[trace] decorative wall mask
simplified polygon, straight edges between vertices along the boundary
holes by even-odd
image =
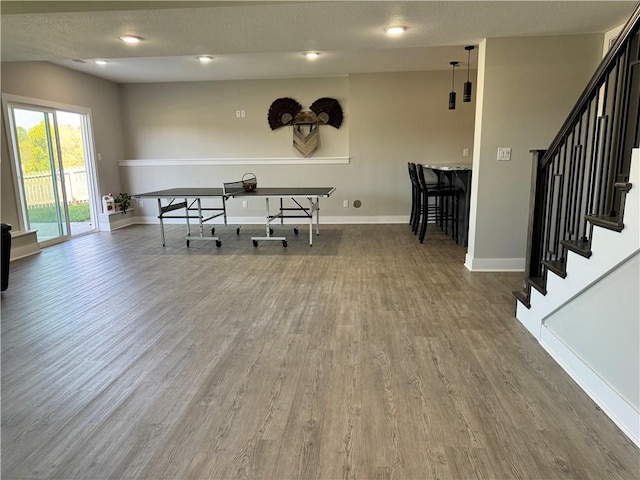
[[[277,99],[271,104],[268,114],[268,122],[272,130],[289,125],[293,126],[293,147],[306,158],[312,155],[318,146],[319,132],[319,125],[330,125],[337,129],[341,126],[343,119],[342,109],[338,101],[332,98],[323,97],[317,100],[310,106],[310,110],[303,111],[301,105],[294,99],[286,97]]]

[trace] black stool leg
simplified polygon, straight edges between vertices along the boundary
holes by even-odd
[[[424,210],[421,204],[421,196],[419,193],[416,195],[415,214],[413,220],[412,227],[412,231],[414,235],[417,234],[419,225],[420,218],[423,211]]]
[[[447,225],[449,214],[448,207],[449,207],[448,203],[448,199],[445,195],[445,197],[442,197],[442,201],[444,204],[444,214],[441,218],[441,222],[440,227],[446,234],[447,230]]]
[[[455,205],[455,209],[454,213],[455,217],[454,220],[454,239],[456,243],[458,243],[459,227],[459,195],[455,193],[454,199]]]
[[[412,201],[410,217],[409,222],[410,226],[413,226],[416,213],[416,189],[414,185],[412,185]]]
[[[453,217],[453,200],[451,196],[448,196],[447,199],[448,206],[451,210],[448,216],[448,220],[446,232],[448,235],[452,235],[453,225],[452,219]]]
[[[422,221],[419,238],[420,243],[423,243],[426,233],[427,226],[428,222],[428,196],[425,190],[423,196],[422,203],[424,204],[423,207],[424,215],[423,213]]]

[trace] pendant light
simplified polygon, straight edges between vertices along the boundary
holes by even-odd
[[[467,80],[464,84],[463,93],[463,102],[470,102],[472,94],[472,84],[469,79],[470,59],[470,53],[475,47],[471,45],[463,48],[468,52],[467,73]]]
[[[459,64],[459,62],[455,61],[451,61],[450,64],[452,67],[452,88],[450,93],[449,94],[449,109],[453,111],[456,107],[456,93],[454,87],[455,73],[455,69]]]

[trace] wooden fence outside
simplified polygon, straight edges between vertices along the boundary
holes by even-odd
[[[52,181],[51,174],[45,173],[41,174],[32,174],[24,176],[23,180],[27,204],[30,208],[36,207],[50,206],[56,204]],[[69,204],[88,203],[89,199],[89,195],[86,169],[70,169],[64,171],[64,183],[67,196],[67,200]],[[56,178],[58,191],[61,191],[61,184],[60,175],[58,171]]]

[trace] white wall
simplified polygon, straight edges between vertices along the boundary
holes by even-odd
[[[479,85],[483,85],[476,115],[476,123],[482,126],[476,130],[474,164],[474,185],[469,245],[466,265],[470,270],[524,269],[529,211],[532,157],[530,149],[547,149],[601,60],[602,35],[577,35],[570,36],[486,39],[480,46]],[[511,147],[511,162],[496,161],[498,147]]]
[[[636,253],[633,257],[551,315],[545,321],[545,325],[553,333],[599,376],[603,379],[640,413],[640,308],[640,254]]]
[[[612,42],[623,29],[624,25],[620,25],[604,33],[603,40],[603,45],[602,56],[605,56],[609,50]]]

